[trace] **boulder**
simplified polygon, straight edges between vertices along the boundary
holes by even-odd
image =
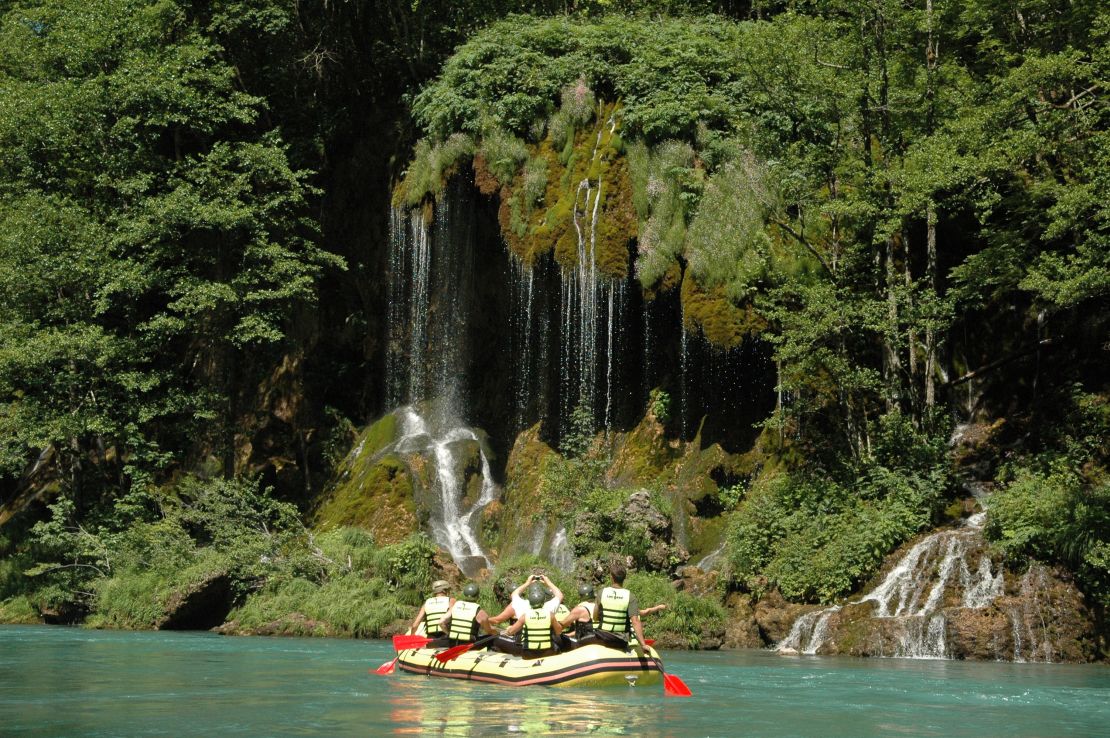
[[[760,629],[755,617],[755,613],[749,594],[731,593],[726,601],[726,606],[728,610],[728,617],[722,644],[723,648],[761,648],[767,645],[760,634]]]
[[[785,600],[777,589],[773,589],[760,598],[754,608],[754,618],[758,627],[761,638],[766,644],[772,644],[782,640],[788,635],[793,624],[797,617],[814,610],[819,609],[819,606],[790,603]]]

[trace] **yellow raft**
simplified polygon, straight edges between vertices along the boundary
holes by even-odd
[[[443,649],[424,648],[401,651],[398,655],[398,664],[402,670],[415,674],[471,680],[509,686],[547,685],[552,686],[651,686],[662,682],[657,652],[649,646],[643,657],[636,651],[623,651],[601,645],[591,644],[551,656],[533,659],[483,650],[469,651],[444,664],[433,657]]]

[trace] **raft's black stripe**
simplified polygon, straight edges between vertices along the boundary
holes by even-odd
[[[405,671],[432,676],[446,676],[465,679],[510,684],[521,682],[534,681],[539,684],[555,684],[591,675],[615,666],[621,667],[630,672],[643,672],[660,671],[653,660],[641,659],[615,659],[609,658],[583,662],[554,671],[548,672],[541,677],[536,674],[515,676],[512,677],[498,674],[475,673],[474,669],[477,664],[469,668],[456,669],[451,667],[431,665],[427,666],[409,665],[399,660],[399,664]]]

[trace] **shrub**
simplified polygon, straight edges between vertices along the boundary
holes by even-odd
[[[483,136],[479,150],[485,159],[488,167],[503,187],[509,185],[524,162],[528,160],[529,154],[526,144],[521,140],[510,134],[496,129],[488,132]]]
[[[696,596],[683,592],[676,592],[669,579],[664,575],[636,572],[627,576],[626,585],[636,596],[641,609],[660,604],[667,604],[667,609],[643,619],[645,637],[664,639],[670,644],[684,644],[690,648],[697,648],[706,635],[723,633],[727,616],[726,610],[718,599],[711,596]]]

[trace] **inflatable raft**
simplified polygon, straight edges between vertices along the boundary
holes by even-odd
[[[661,683],[664,679],[657,662],[658,653],[649,647],[643,657],[636,651],[623,651],[595,644],[547,657],[532,659],[484,650],[469,651],[443,664],[434,657],[441,649],[424,648],[401,651],[398,655],[398,666],[406,672],[431,676],[471,680],[509,686],[547,685],[552,686],[649,686]]]

